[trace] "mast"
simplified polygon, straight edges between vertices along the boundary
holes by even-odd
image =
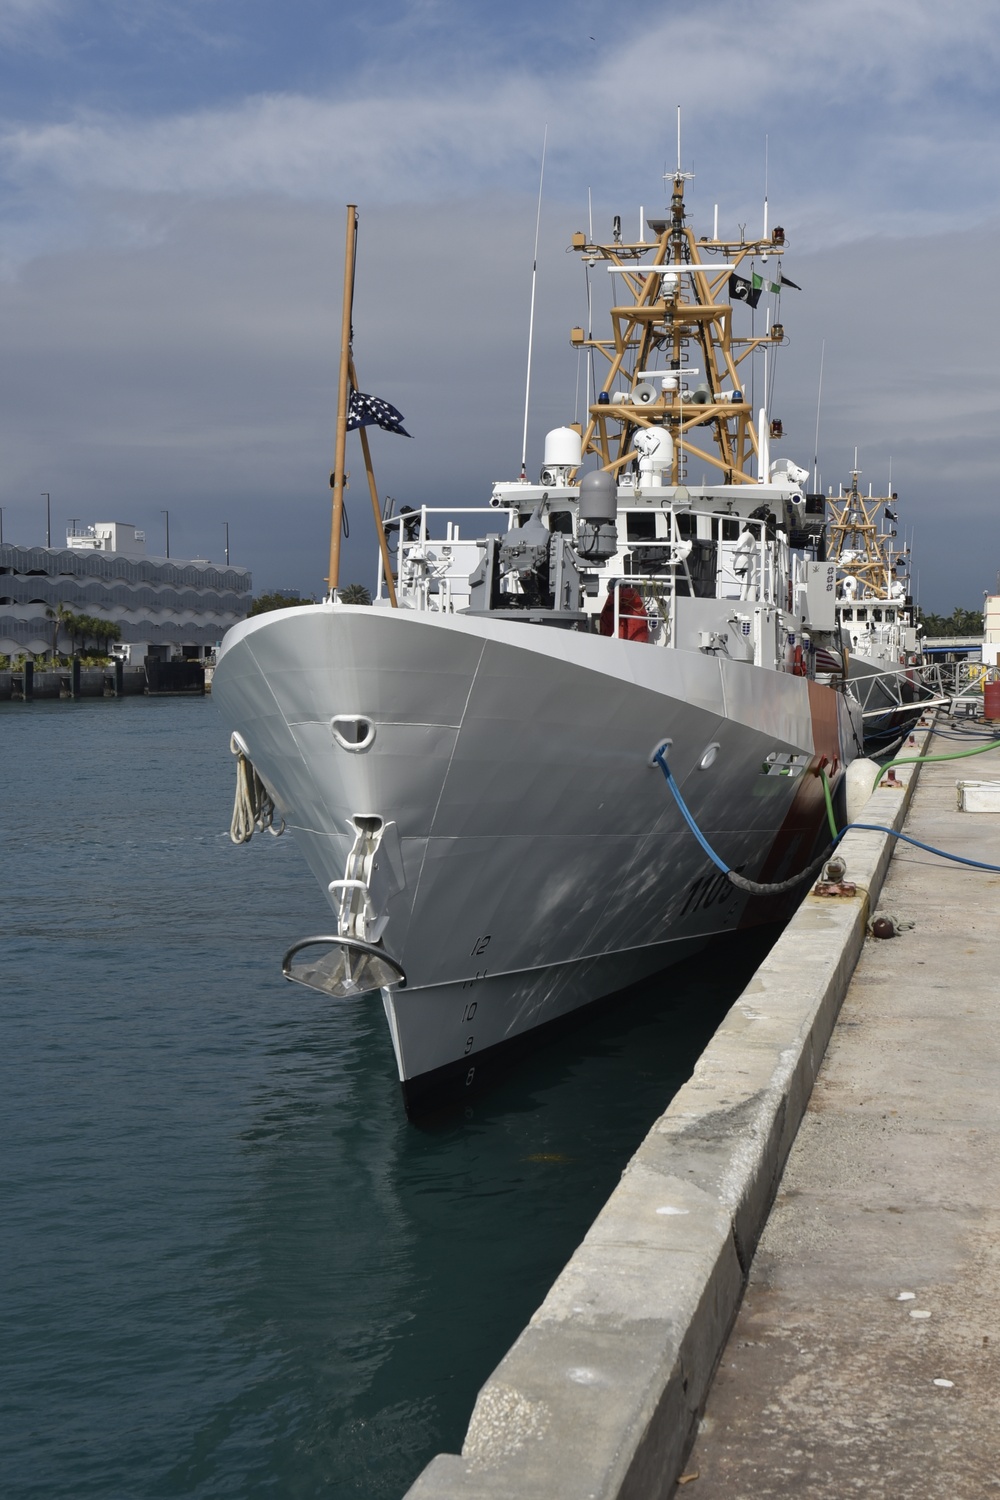
[[[347,213],[341,341],[333,484],[333,493],[328,582],[331,597],[339,585],[340,550],[343,520],[343,510],[347,424],[350,392],[351,326],[358,217],[356,205],[347,205]]]
[[[691,457],[721,472],[720,483],[757,484],[754,468],[767,444],[757,429],[744,386],[749,383],[748,357],[759,347],[777,347],[784,339],[783,325],[777,321],[761,336],[734,335],[730,277],[735,274],[752,287],[753,256],[781,257],[785,248],[784,231],[776,226],[767,237],[752,241],[697,238],[686,221],[684,194],[688,174],[679,169],[670,175],[671,195],[667,217],[649,220],[656,242],[600,243],[578,232],[571,243],[590,269],[600,266],[613,276],[612,338],[597,340],[589,330],[573,329],[571,342],[605,358],[608,367],[583,433],[583,453],[594,453],[603,467],[617,475],[635,458],[634,438],[644,427],[665,426],[674,444],[673,483],[682,483]],[[697,375],[697,387],[684,393],[684,378]],[[710,429],[704,443],[696,429]]]
[[[887,496],[863,496],[859,487],[860,470],[854,468],[849,493],[827,500],[830,511],[828,560],[836,563],[841,577],[854,577],[859,584],[857,599],[889,599],[895,579],[896,561],[891,545],[892,535],[881,530],[881,512],[885,506],[894,504],[891,493]]]

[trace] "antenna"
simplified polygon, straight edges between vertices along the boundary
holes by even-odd
[[[588,340],[587,358],[586,397],[587,404],[596,398],[593,375],[593,348],[589,341],[593,338],[593,315],[592,306],[593,302],[591,278],[591,264],[586,262],[586,273],[588,320],[587,336]],[[588,186],[588,220],[589,228],[588,243],[593,245],[593,222],[592,189]]]
[[[677,105],[677,173],[679,178],[682,170],[681,149],[681,106]]]
[[[814,455],[813,490],[816,494],[818,483],[818,450],[820,419],[820,411],[822,394],[823,374],[825,355],[825,338],[821,345],[821,355],[817,404]]]
[[[718,227],[719,205],[716,203],[714,207],[713,236],[714,241],[718,241]]]
[[[537,261],[545,159],[547,140],[547,123],[545,125],[543,139],[535,233],[530,304],[525,401],[522,454],[520,477],[523,483],[526,479],[526,460],[528,429],[533,332],[537,275]]]
[[[765,133],[764,176],[764,194],[763,217],[763,234],[762,238],[767,239],[768,235],[768,161],[769,137]]]

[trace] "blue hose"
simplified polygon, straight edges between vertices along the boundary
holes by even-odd
[[[895,838],[950,861],[991,872],[1000,873],[1000,866],[986,863],[946,852],[903,833],[883,826],[856,822],[848,825],[840,832],[839,839],[849,831],[855,829],[878,832]]]
[[[652,759],[660,766],[679,809],[687,824],[700,846],[719,870],[728,875],[732,873],[729,866],[715,853],[702,834],[685,803],[665,757],[665,747],[661,746]]]
[[[803,883],[817,874],[829,856],[832,845],[815,861],[797,874],[781,882],[763,883],[750,880],[728,866],[715,852],[704,837],[686,805],[666,760],[666,743],[653,754],[652,761],[660,767],[666,779],[668,787],[687,825],[704,852],[733,885],[754,895],[772,895],[788,891]]]
[[[702,834],[685,802],[666,760],[665,746],[661,746],[653,756],[653,762],[660,767],[680,812],[699,845],[718,869],[728,876],[734,884],[763,893],[787,889],[805,879],[810,869],[814,872],[829,856],[829,850],[811,867],[790,880],[769,886],[749,881],[738,875],[716,854]],[[890,836],[950,861],[994,873],[1000,873],[1000,865],[993,865],[941,850],[903,833],[884,826],[852,822],[837,834],[837,844],[850,829],[876,832]]]

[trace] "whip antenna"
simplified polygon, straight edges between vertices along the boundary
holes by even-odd
[[[543,139],[535,233],[529,321],[525,405],[520,479],[526,481],[526,460],[527,448],[533,332],[537,275],[537,261],[545,159],[547,140],[547,125],[546,123]]]
[[[820,412],[822,392],[824,359],[825,359],[825,338],[821,345],[821,354],[817,406],[814,451],[813,487],[813,492],[817,493],[818,475],[818,450],[820,419]]]

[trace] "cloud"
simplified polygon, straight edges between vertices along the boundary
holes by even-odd
[[[45,508],[36,493],[50,491],[56,532],[69,517],[131,520],[156,538],[170,509],[172,547],[178,554],[219,556],[223,521],[230,522],[234,560],[253,568],[257,585],[321,590],[327,534],[339,325],[341,207],[256,197],[213,202],[181,198],[160,204],[146,238],[111,254],[101,247],[40,258],[0,289],[0,440],[5,456],[1,495],[6,536],[39,541]],[[796,260],[803,291],[782,299],[789,347],[780,350],[773,410],[787,433],[777,452],[812,467],[821,341],[826,342],[819,464],[824,487],[847,479],[857,444],[865,484],[885,485],[890,461],[906,527],[914,526],[925,605],[973,604],[995,569],[992,413],[1000,403],[991,327],[974,300],[943,302],[932,293],[954,244],[945,236],[901,247],[877,240]],[[482,505],[494,479],[515,477],[520,458],[534,201],[526,195],[467,203],[367,209],[362,215],[355,316],[356,354],[362,387],[397,404],[415,440],[371,433],[380,490],[410,504]],[[545,430],[576,416],[578,362],[567,336],[583,309],[581,268],[563,251],[574,220],[565,205],[549,204],[543,215],[528,463],[537,472]],[[352,438],[346,577],[371,582],[375,554],[360,458]],[[972,262],[985,261],[996,234],[989,226],[963,246]]]
[[[131,519],[154,535],[168,507],[175,550],[218,555],[222,520],[230,521],[235,559],[253,566],[258,586],[321,588],[332,446],[344,202],[363,207],[355,322],[361,384],[401,408],[415,442],[373,433],[378,482],[400,501],[476,505],[519,466],[534,202],[542,128],[550,122],[528,468],[537,469],[543,431],[576,415],[578,365],[566,333],[582,316],[580,266],[563,251],[593,192],[596,232],[661,201],[660,173],[674,164],[674,99],[663,99],[663,78],[679,78],[690,206],[706,228],[717,200],[724,230],[760,223],[765,132],[770,136],[770,212],[789,232],[792,274],[805,291],[787,294],[774,411],[786,424],[782,452],[811,467],[820,343],[828,341],[819,462],[826,483],[846,479],[857,443],[866,480],[884,483],[890,457],[908,524],[916,521],[926,603],[938,608],[977,598],[969,556],[992,568],[990,413],[1000,402],[989,321],[974,300],[943,297],[963,266],[989,263],[1000,187],[993,90],[998,61],[992,4],[972,3],[955,16],[921,0],[829,6],[721,0],[707,21],[684,9],[662,23],[616,17],[613,44],[557,45],[570,8],[537,9],[528,29],[531,56],[499,67],[497,35],[449,40],[450,0],[408,10],[407,61],[379,52],[335,93],[287,89],[176,111],[70,109],[37,122],[9,120],[0,132],[7,281],[0,284],[0,433],[5,534],[38,539],[36,491],[50,490],[57,517]],[[348,576],[369,580],[373,554],[364,487],[352,484]],[[945,545],[963,527],[963,548]]]
[[[809,222],[821,220],[818,198],[846,225],[848,195],[867,225],[905,232],[914,224],[913,194],[932,171],[950,169],[946,194],[966,212],[997,193],[995,79],[1000,68],[1000,33],[992,4],[969,3],[956,18],[925,0],[844,1],[836,6],[809,6],[778,0],[747,9],[742,0],[717,6],[712,27],[688,12],[654,24],[625,21],[616,42],[562,75],[543,65],[553,49],[497,73],[489,56],[454,73],[455,58],[446,45],[404,63],[384,60],[325,96],[282,91],[153,118],[84,110],[44,123],[9,123],[0,133],[0,159],[11,181],[26,191],[184,193],[210,197],[260,193],[323,201],[351,196],[373,204],[474,194],[485,182],[503,191],[528,187],[537,169],[543,123],[550,122],[550,172],[557,191],[650,186],[674,135],[672,101],[663,99],[659,82],[681,60],[679,94],[691,103],[686,126],[687,151],[710,163],[713,176],[740,213],[762,187],[763,136],[769,132],[776,180],[805,203]],[[922,209],[932,230],[945,210],[937,201]],[[441,7],[432,7],[438,37]]]
[[[372,201],[400,200],[421,193],[452,195],[516,157],[538,152],[541,137],[524,119],[527,101],[521,85],[503,84],[489,100],[377,97],[352,103],[287,96],[253,98],[232,109],[198,111],[180,117],[143,123],[85,115],[70,123],[9,129],[0,136],[0,152],[12,177],[21,182],[41,175],[84,189],[225,196],[253,193],[282,193],[294,198],[325,198],[352,182]]]

